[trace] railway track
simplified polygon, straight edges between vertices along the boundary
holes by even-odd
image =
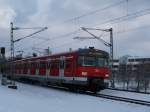
[[[150,94],[150,93],[146,92],[148,93],[138,91],[130,90],[121,89],[115,88],[106,88],[110,90],[122,91],[135,93],[148,94]]]
[[[111,99],[112,100],[125,102],[137,104],[148,106],[150,106],[150,101],[146,101],[140,100],[129,98],[122,97],[109,95],[101,94],[94,94],[96,95],[92,95],[94,96],[107,99]],[[91,94],[90,93],[90,95],[91,95]]]
[[[122,97],[110,95],[100,94],[95,94],[91,92],[87,92],[89,91],[86,92],[82,93],[84,92],[80,92],[78,93],[89,95],[91,96],[103,98],[112,100],[125,102],[129,103],[140,104],[138,105],[150,106],[150,101],[139,100],[135,99]],[[54,86],[48,86],[55,89],[58,89],[59,87],[59,89],[71,92],[73,91],[69,91],[69,89],[61,87],[56,86],[52,87]]]
[[[84,92],[82,92],[78,91],[78,92],[75,93],[89,95],[92,96],[102,98],[108,99],[112,100],[125,102],[130,103],[142,105],[146,106],[150,106],[150,101],[146,101],[140,100],[129,98],[122,97],[110,95],[100,94],[96,94],[88,91]],[[54,89],[65,91],[69,92],[74,93],[76,92],[72,91],[71,92],[68,88],[64,87],[57,86],[47,85],[49,86],[45,86],[43,87],[48,87]]]

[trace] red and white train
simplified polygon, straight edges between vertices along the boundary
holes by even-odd
[[[36,57],[25,59],[17,60],[13,62],[13,70],[14,75],[13,76],[14,78],[25,79],[29,79],[33,81],[37,81],[42,82],[45,84],[55,84],[60,86],[64,86],[69,88],[72,89],[76,88],[77,89],[88,90],[96,92],[108,86],[108,81],[110,72],[109,71],[108,62],[109,56],[107,52],[100,50],[98,50],[93,48],[89,48],[87,49],[80,49],[76,51],[62,53],[53,55],[40,57]],[[9,62],[9,63],[6,70],[9,75],[11,71],[11,64],[12,62]],[[9,77],[13,77],[10,74]]]

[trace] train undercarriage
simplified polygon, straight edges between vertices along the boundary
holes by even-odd
[[[46,86],[52,85],[50,86],[56,86],[65,87],[72,91],[82,91],[82,92],[86,91],[90,91],[95,93],[108,87],[108,82],[106,82],[102,79],[98,78],[87,78],[87,80],[85,81],[76,81],[78,80],[67,81],[58,79],[44,78],[36,77],[20,76],[14,76],[12,77],[8,75],[8,77],[7,75],[8,79],[12,79],[18,81],[25,82],[31,84],[38,84]]]

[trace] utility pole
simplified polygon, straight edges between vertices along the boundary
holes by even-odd
[[[10,26],[11,24],[11,30],[10,28],[11,32],[10,30],[11,43],[11,61],[13,61],[14,57],[14,46],[13,33],[14,28],[13,27],[13,23],[11,21]]]
[[[15,27],[13,26],[13,22],[11,22],[10,25],[11,29],[10,27],[10,36],[11,40],[10,38],[11,44],[11,68],[10,72],[11,70],[12,81],[12,85],[8,86],[10,88],[17,89],[17,87],[13,78],[14,78],[14,62],[13,64],[14,60],[14,52],[15,54],[14,43],[15,43],[26,38],[28,38],[32,36],[45,30],[49,28],[45,27],[40,27],[26,28]],[[14,40],[13,33],[14,30],[22,30],[23,29],[39,29],[39,30],[28,35],[18,39]]]
[[[109,29],[110,33],[110,53],[111,61],[113,61],[113,29],[111,28]]]
[[[13,28],[13,24],[11,21],[10,26],[11,26],[10,31],[11,45],[11,58],[10,56],[11,60],[11,68],[10,72],[11,70],[12,81],[12,85],[9,85],[8,87],[13,89],[17,89],[17,85],[15,83],[14,78],[13,80],[14,76],[14,63],[13,65],[14,57],[14,41],[13,34],[13,30],[15,30],[14,26]]]
[[[110,79],[111,83],[111,87],[115,88],[115,82],[114,77],[115,79],[113,68],[113,58],[114,60],[113,51],[113,29],[111,28],[109,29],[110,33],[110,45],[111,43],[110,48],[110,59],[111,65],[110,63],[111,75],[111,81]]]

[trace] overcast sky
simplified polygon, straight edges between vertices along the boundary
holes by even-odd
[[[53,53],[55,53],[69,50],[69,48],[75,49],[93,46],[98,49],[105,50],[109,52],[109,48],[104,45],[104,44],[97,40],[92,39],[88,40],[76,40],[72,38],[79,36],[91,36],[79,28],[82,27],[89,27],[96,28],[107,29],[112,27],[114,32],[114,56],[117,57],[128,54],[134,56],[146,56],[150,57],[150,21],[149,23],[150,17],[150,13],[149,15],[150,10],[148,10],[144,16],[136,17],[123,21],[109,22],[109,20],[120,17],[129,15],[142,10],[150,8],[150,0],[127,0],[109,0],[0,0],[0,46],[3,46],[7,48],[7,55],[9,54],[10,44],[10,22],[12,21],[14,24],[14,26],[21,27],[48,27],[48,29],[36,35],[31,38],[27,38],[19,42],[15,43],[15,51],[23,50],[25,54],[31,54],[33,51],[33,47],[36,48],[45,49],[49,46]],[[37,30],[18,30],[14,32],[14,38],[17,39],[27,35]],[[95,34],[108,42],[109,42],[109,34],[105,32],[91,31]],[[106,8],[105,10],[101,10],[102,9],[113,4],[120,2],[121,1],[126,1],[121,3],[110,8]],[[77,18],[84,14],[88,15]],[[99,10],[95,13],[90,13],[97,10]],[[121,33],[115,33],[117,32],[123,32]],[[69,36],[68,33],[72,33]]]

